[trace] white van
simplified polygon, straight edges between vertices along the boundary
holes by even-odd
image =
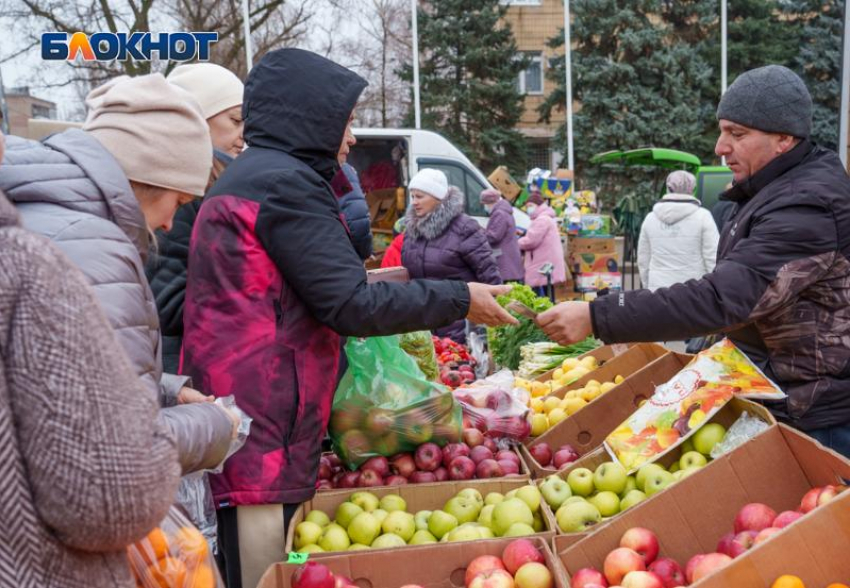
[[[352,149],[347,161],[358,171],[365,193],[374,188],[406,187],[410,178],[423,168],[434,168],[445,172],[450,184],[458,187],[465,194],[465,212],[477,220],[482,226],[486,226],[487,216],[479,198],[481,191],[492,187],[484,174],[457,148],[439,134],[431,131],[408,129],[357,128],[353,130],[358,142]],[[530,219],[525,213],[515,208],[514,213],[518,228],[524,232],[530,224]]]

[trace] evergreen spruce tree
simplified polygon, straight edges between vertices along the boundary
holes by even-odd
[[[520,94],[516,85],[519,74],[527,65],[527,60],[520,56],[511,30],[502,20],[508,8],[500,4],[499,0],[430,0],[419,12],[420,81],[421,87],[422,127],[443,133],[485,171],[506,164],[515,174],[526,171],[527,146],[524,136],[515,129],[522,115],[524,97]],[[406,65],[401,73],[403,79],[412,81],[412,68]],[[412,124],[412,112],[405,123]]]

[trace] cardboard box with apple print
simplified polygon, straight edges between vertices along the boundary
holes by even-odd
[[[515,539],[499,539],[497,540],[439,544],[413,547],[403,550],[374,552],[364,551],[325,556],[319,561],[333,572],[352,580],[358,588],[399,588],[408,584],[430,588],[464,588],[466,568],[475,558],[486,555],[501,557],[506,547]],[[282,562],[273,565],[266,571],[257,588],[292,588],[291,577],[299,564]],[[544,557],[545,564],[552,574],[555,588],[570,588],[559,559],[554,556],[546,540],[534,536],[531,540]]]
[[[553,395],[563,398],[568,391],[581,388],[593,379],[600,382],[611,381],[619,374],[625,378],[623,382],[590,402],[576,413],[551,427],[543,434],[527,441],[520,447],[520,451],[534,478],[544,477],[558,471],[554,466],[541,466],[528,451],[532,446],[546,442],[554,452],[563,445],[572,445],[581,456],[602,445],[604,438],[634,412],[641,402],[651,396],[656,386],[667,381],[686,365],[692,356],[670,352],[660,345],[649,343],[642,343],[630,347],[622,353],[612,358],[600,367],[573,383],[556,391]]]
[[[586,567],[601,569],[608,554],[617,547],[624,532],[635,527],[646,527],[658,537],[660,555],[674,559],[683,568],[694,555],[716,552],[721,538],[732,530],[738,514],[746,504],[761,503],[777,513],[798,509],[804,496],[813,488],[843,484],[850,476],[850,460],[824,447],[806,435],[783,425],[776,425],[649,500],[639,504],[560,552],[559,557],[569,576]],[[846,582],[850,575],[850,492],[845,491],[741,553],[726,566],[690,585],[701,588],[768,587],[782,574],[792,574],[800,577],[808,588],[820,588],[835,582]]]
[[[349,499],[354,492],[370,492],[379,498],[389,495],[397,495],[404,499],[407,512],[414,513],[425,510],[434,511],[442,509],[447,502],[463,490],[470,488],[478,490],[483,497],[492,492],[504,494],[530,484],[529,480],[520,478],[505,478],[496,480],[474,480],[406,485],[388,487],[360,488],[330,491],[316,494],[314,498],[302,504],[295,513],[290,522],[285,547],[286,553],[295,551],[295,534],[296,528],[312,510],[320,510],[333,519],[338,507]],[[550,542],[555,534],[556,524],[549,511],[541,503],[540,510],[544,530],[534,535]],[[371,549],[368,553],[383,552],[393,549],[411,549],[417,546],[400,545],[389,549]],[[324,558],[329,553],[341,553],[327,551],[309,554],[314,558]],[[487,539],[483,541],[492,541],[496,539]]]

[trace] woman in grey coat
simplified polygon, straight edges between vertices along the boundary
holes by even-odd
[[[17,207],[25,228],[49,238],[85,274],[136,372],[148,389],[157,394],[163,408],[162,417],[175,433],[183,472],[212,468],[223,459],[229,446],[232,428],[231,415],[191,388],[188,378],[162,373],[160,332],[154,299],[144,273],[144,262],[151,246],[151,230],[170,227],[176,207],[203,192],[211,168],[212,150],[207,124],[187,94],[157,74],[132,78],[118,78],[93,91],[86,100],[91,112],[82,130],[74,129],[50,136],[40,143],[9,136],[5,159],[0,170],[0,187]]]

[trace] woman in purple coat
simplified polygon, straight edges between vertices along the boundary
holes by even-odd
[[[504,281],[523,282],[524,272],[522,257],[518,241],[516,224],[513,214],[513,208],[509,201],[504,199],[499,191],[494,189],[488,189],[481,192],[480,199],[482,204],[489,214],[489,219],[486,230],[486,236],[497,262],[501,276]]]
[[[480,282],[495,285],[502,284],[502,279],[484,230],[476,221],[464,213],[464,196],[458,188],[449,185],[444,172],[433,169],[423,169],[410,180],[409,187],[411,202],[406,214],[406,230],[402,253],[402,264],[408,270],[412,279],[461,280],[467,282]],[[448,337],[457,342],[465,343],[465,323],[461,320],[435,331],[438,336]]]

